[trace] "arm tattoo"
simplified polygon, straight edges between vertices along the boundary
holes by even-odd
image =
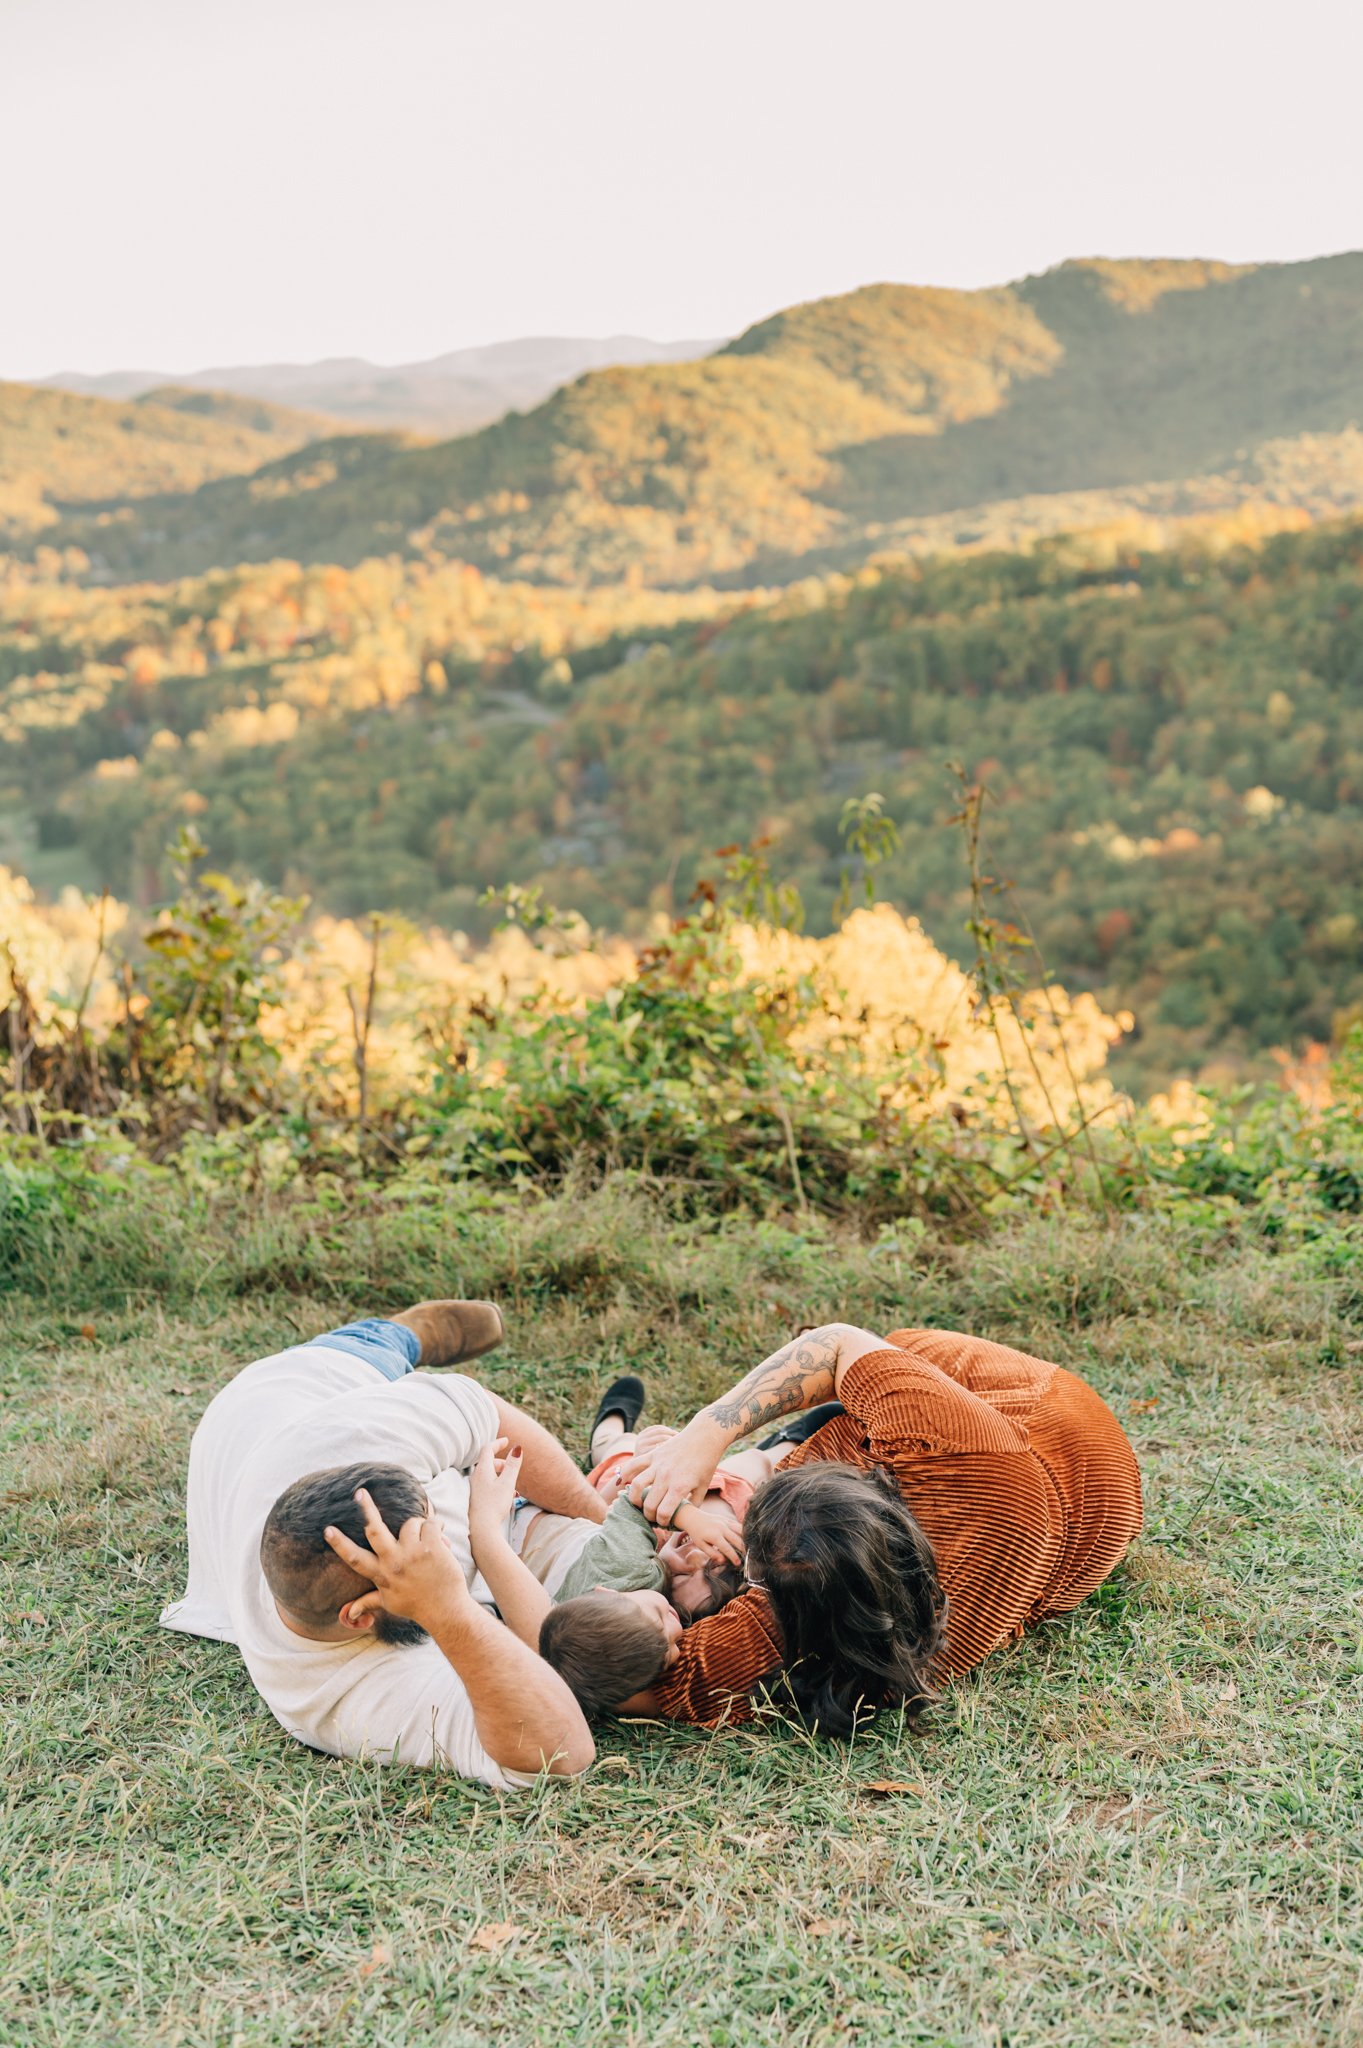
[[[811,1406],[832,1395],[834,1370],[839,1354],[839,1337],[825,1331],[811,1331],[791,1341],[755,1368],[726,1395],[710,1405],[709,1412],[720,1425],[746,1433],[783,1415]]]

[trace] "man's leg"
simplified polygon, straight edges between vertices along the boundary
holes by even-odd
[[[309,1341],[348,1353],[364,1360],[389,1379],[399,1379],[418,1366],[429,1369],[465,1362],[485,1354],[501,1342],[505,1330],[500,1311],[492,1302],[452,1300],[426,1301],[391,1318],[365,1318],[346,1324]]]
[[[421,1357],[420,1340],[412,1330],[386,1318],[364,1318],[339,1327],[309,1340],[312,1345],[343,1351],[371,1365],[387,1379],[398,1380],[417,1367]]]

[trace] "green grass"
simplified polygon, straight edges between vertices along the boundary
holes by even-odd
[[[1363,1492],[1356,1275],[1347,1244],[1328,1280],[1246,1239],[1199,1239],[1170,1225],[1034,1219],[967,1248],[888,1239],[870,1249],[813,1229],[685,1227],[623,1186],[523,1210],[377,1205],[360,1221],[148,1197],[27,1238],[0,1345],[4,1447],[0,1638],[0,2044],[89,2044],[623,2044],[908,2042],[929,2044],[1344,2043],[1363,2041],[1363,1607]],[[157,1610],[181,1585],[184,1451],[203,1401],[239,1364],[345,1312],[454,1289],[498,1292],[509,1305],[512,1339],[487,1376],[577,1434],[601,1370],[637,1357],[658,1390],[653,1413],[676,1417],[808,1314],[960,1323],[1029,1345],[1088,1374],[1132,1431],[1148,1478],[1149,1534],[1127,1565],[1081,1610],[993,1660],[917,1738],[889,1719],[849,1749],[820,1746],[791,1733],[606,1728],[592,1773],[516,1800],[427,1774],[324,1761],[287,1742],[255,1697],[231,1650],[159,1632]],[[520,1930],[491,1950],[470,1937],[501,1922]]]

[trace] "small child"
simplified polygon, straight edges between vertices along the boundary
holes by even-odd
[[[621,1469],[638,1448],[646,1450],[677,1432],[656,1425],[635,1437],[626,1426],[642,1405],[642,1385],[632,1378],[616,1385],[638,1389],[634,1414],[607,1406],[617,1389],[608,1391],[592,1435],[590,1481],[610,1504],[605,1522],[581,1544],[551,1591],[556,1604],[540,1626],[539,1653],[562,1675],[586,1712],[646,1713],[651,1707],[650,1689],[675,1660],[682,1627],[714,1613],[743,1590],[741,1530],[751,1495],[832,1411],[836,1403],[799,1418],[760,1448],[734,1453],[720,1463],[702,1506],[686,1503],[674,1513],[672,1530],[660,1544],[658,1531],[620,1490]],[[534,1534],[528,1531],[521,1555],[529,1564]]]
[[[509,1535],[513,1549],[558,1605],[598,1591],[665,1594],[685,1624],[714,1612],[743,1588],[741,1522],[755,1486],[771,1475],[778,1461],[763,1451],[741,1452],[726,1460],[717,1472],[703,1506],[687,1503],[677,1510],[670,1532],[658,1530],[620,1489],[620,1471],[634,1452],[676,1432],[658,1427],[640,1435],[617,1430],[607,1455],[599,1459],[587,1477],[609,1507],[602,1524],[550,1513],[525,1502],[517,1505]]]
[[[597,1592],[584,1594],[551,1608],[541,1625],[538,1652],[568,1684],[588,1718],[605,1713],[648,1714],[654,1705],[651,1691],[677,1658],[682,1625],[676,1611],[659,1592]]]

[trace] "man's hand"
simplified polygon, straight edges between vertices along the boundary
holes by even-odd
[[[335,1554],[356,1573],[372,1581],[374,1590],[349,1604],[350,1619],[381,1609],[431,1628],[432,1617],[447,1611],[452,1604],[470,1598],[461,1567],[446,1544],[440,1523],[433,1513],[409,1519],[394,1538],[365,1489],[360,1488],[354,1497],[362,1510],[369,1550],[355,1543],[335,1527],[326,1527],[323,1536]]]
[[[475,1547],[489,1538],[503,1537],[519,1491],[519,1480],[523,1453],[519,1444],[509,1450],[505,1437],[484,1448],[470,1474],[469,1517],[470,1540]]]
[[[352,1570],[373,1580],[375,1590],[349,1605],[351,1614],[382,1609],[422,1624],[467,1691],[479,1738],[492,1761],[516,1772],[567,1774],[583,1771],[593,1760],[594,1744],[581,1709],[561,1677],[499,1621],[474,1601],[433,1513],[409,1519],[396,1539],[384,1524],[366,1490],[358,1490],[355,1496],[363,1511],[368,1551],[331,1526],[324,1532],[329,1546]],[[548,1597],[504,1544],[500,1559],[547,1608]]]

